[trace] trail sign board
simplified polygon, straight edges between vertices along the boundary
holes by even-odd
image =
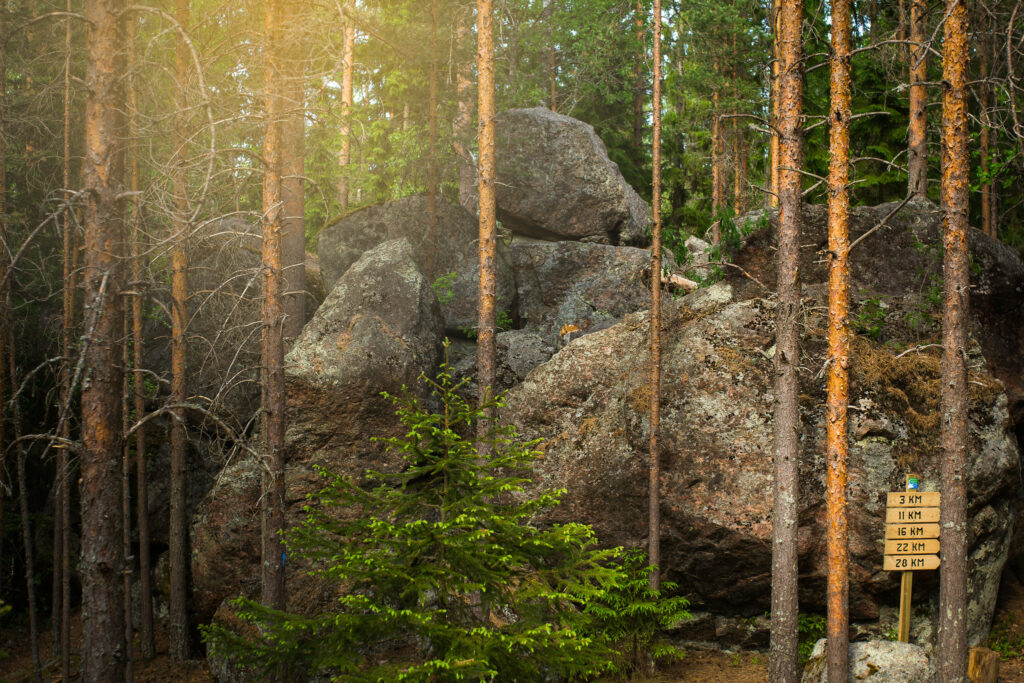
[[[896,507],[936,507],[940,505],[940,498],[941,494],[938,492],[928,492],[909,491],[905,492],[889,492],[887,498],[887,505],[889,508]]]
[[[940,492],[921,492],[919,476],[908,473],[906,480],[906,491],[887,493],[884,561],[883,566],[884,571],[898,571],[902,573],[898,637],[899,642],[909,642],[909,636],[913,571],[936,570],[942,562],[937,555],[940,549]]]
[[[889,507],[886,512],[886,524],[893,524],[920,523],[938,523],[940,518],[940,508],[936,507],[916,507],[912,508],[898,507]]]
[[[922,539],[920,540],[889,540],[885,541],[885,548],[884,552],[885,556],[898,555],[934,554],[938,552],[940,548],[939,539]]]
[[[918,555],[892,556],[886,555],[884,558],[884,570],[889,571],[908,571],[931,570],[937,569],[940,565],[940,558],[936,555]]]
[[[940,526],[936,523],[925,523],[921,524],[886,524],[885,540],[895,539],[906,540],[934,538],[939,538]]]

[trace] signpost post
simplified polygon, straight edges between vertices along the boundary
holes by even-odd
[[[899,642],[909,642],[909,635],[913,571],[936,570],[941,562],[937,554],[940,550],[939,537],[939,516],[940,492],[921,492],[917,475],[907,475],[905,492],[889,492],[887,501],[884,562],[884,571],[902,571],[898,636]]]

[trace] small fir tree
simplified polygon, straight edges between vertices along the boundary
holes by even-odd
[[[258,628],[235,630],[216,624],[205,629],[216,655],[263,672],[304,680],[323,675],[354,681],[398,680],[402,681],[578,679],[613,669],[617,655],[608,637],[593,627],[599,620],[583,608],[589,603],[609,604],[609,592],[625,581],[617,549],[599,550],[591,527],[573,523],[540,528],[530,522],[542,510],[557,505],[561,491],[528,496],[526,470],[539,454],[536,442],[517,444],[514,430],[487,420],[487,458],[481,457],[472,436],[487,407],[472,407],[458,394],[463,383],[453,381],[446,363],[435,381],[424,378],[442,409],[434,414],[408,391],[393,399],[406,434],[386,441],[390,450],[403,454],[407,466],[399,473],[368,472],[362,485],[351,478],[323,473],[331,482],[305,510],[307,519],[287,536],[290,553],[309,565],[311,573],[338,586],[336,609],[313,618],[272,610],[247,599],[236,600],[237,616]]]

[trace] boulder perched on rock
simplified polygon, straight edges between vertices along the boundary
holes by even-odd
[[[329,291],[354,262],[365,252],[385,241],[404,238],[410,243],[416,263],[430,283],[435,283],[448,330],[454,332],[477,325],[477,294],[479,283],[478,230],[477,220],[463,209],[438,198],[436,202],[436,223],[433,239],[430,235],[430,215],[427,197],[411,196],[362,209],[346,216],[322,230],[318,238],[318,251],[325,288]],[[497,267],[497,295],[500,305],[509,310],[514,304],[515,291],[507,250],[503,242],[499,241]]]
[[[549,240],[585,240],[612,243],[639,244],[645,242],[645,232],[650,222],[650,208],[626,182],[616,164],[609,159],[605,146],[590,125],[576,119],[539,107],[504,111],[497,116],[496,125],[497,200],[498,216],[504,226],[517,233]]]
[[[289,525],[299,518],[306,494],[322,489],[325,481],[314,471],[315,466],[357,475],[369,468],[387,469],[396,465],[400,458],[384,459],[384,446],[371,440],[372,436],[395,436],[400,428],[391,402],[380,392],[400,393],[405,385],[416,391],[420,373],[432,375],[439,363],[443,328],[437,299],[429,283],[417,269],[410,244],[404,239],[387,242],[364,254],[338,282],[286,357],[287,404],[286,409],[287,504]],[[196,610],[202,620],[209,619],[223,599],[237,595],[259,580],[260,528],[259,502],[261,465],[254,453],[229,464],[193,519],[192,572]],[[293,600],[314,599],[295,590]]]
[[[922,683],[931,680],[931,671],[928,657],[923,646],[909,643],[885,641],[852,642],[849,646],[849,679],[855,681],[868,681],[872,683]],[[801,678],[802,683],[824,683],[828,680],[826,654],[827,638],[817,641]]]
[[[565,241],[557,242],[517,241],[510,246],[518,293],[518,313],[523,328],[535,333],[550,345],[557,346],[563,329],[575,327],[582,333],[594,332],[614,324],[627,314],[648,308],[650,300],[650,252],[644,249]]]
[[[664,304],[660,441],[663,448],[662,557],[667,577],[679,583],[696,608],[723,614],[754,616],[769,609],[772,503],[774,304],[769,298],[731,302],[730,286],[721,284]],[[601,541],[611,545],[646,545],[649,423],[649,320],[647,312],[627,316],[621,323],[575,340],[511,391],[501,417],[517,427],[522,438],[546,440],[535,474],[538,487],[567,489],[563,505],[549,513],[550,520],[592,523]],[[896,358],[895,352],[859,335],[853,342],[850,439],[850,609],[854,619],[876,619],[881,605],[894,600],[899,578],[881,570],[886,491],[899,489],[909,467],[931,488],[939,484],[939,355],[934,348]],[[970,384],[970,625],[973,638],[988,628],[1008,545],[1011,499],[1019,477],[1019,453],[1008,427],[1007,405],[1001,384],[987,373],[975,345]],[[823,609],[825,565],[824,488],[825,418],[824,401],[825,320],[819,308],[805,308],[800,380],[801,444],[800,519],[801,606],[806,610]],[[937,582],[933,572],[914,582],[921,591]]]

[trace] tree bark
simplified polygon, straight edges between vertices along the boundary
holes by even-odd
[[[282,120],[282,178],[281,182],[283,206],[282,254],[284,295],[283,299],[284,317],[284,338],[294,340],[300,335],[306,319],[305,235],[304,213],[305,209],[303,176],[305,159],[304,136],[305,125],[304,78],[301,67],[296,66],[296,73],[290,74],[287,84],[287,113]],[[294,45],[300,44],[300,38],[296,35],[289,41]],[[295,62],[302,61],[299,53]]]
[[[144,274],[142,250],[142,205],[139,196],[141,178],[137,146],[136,116],[138,112],[137,91],[135,84],[135,23],[128,22],[129,89],[128,93],[129,157],[130,188],[134,199],[130,229],[131,288],[135,293],[132,299],[132,327],[134,411],[138,421],[146,414],[145,393],[143,311],[145,298],[143,278]],[[141,656],[147,660],[152,659],[155,654],[152,590],[152,576],[148,514],[148,490],[146,425],[141,423],[135,433],[136,473],[136,507],[140,588],[140,600],[139,647]]]
[[[340,173],[338,187],[339,205],[343,213],[348,206],[350,190],[349,175],[350,171],[349,166],[351,159],[351,110],[353,102],[353,85],[355,26],[350,16],[346,16],[344,27],[344,42],[342,66],[341,121],[339,129],[341,138],[338,159]],[[354,0],[346,0],[346,10],[351,11],[354,7]]]
[[[718,214],[724,206],[725,183],[723,169],[724,145],[722,130],[720,106],[720,95],[717,89],[713,92],[712,101],[712,220],[717,221]],[[713,229],[713,244],[717,246],[720,242],[720,229]],[[718,78],[717,73],[718,69],[716,62],[714,78]]]
[[[745,211],[745,204],[748,166],[748,155],[747,146],[742,127],[737,124],[734,131],[734,212],[737,217]]]
[[[967,374],[966,357],[969,281],[968,247],[967,242],[969,176],[967,76],[968,52],[968,20],[965,0],[947,0],[943,47],[943,132],[942,192],[944,261],[944,297],[941,411],[941,441],[943,449],[940,529],[943,560],[940,576],[940,597],[938,635],[939,666],[937,679],[942,683],[959,683],[966,680],[967,648],[967,540],[966,495],[967,449]]]
[[[769,164],[770,189],[769,200],[769,206],[776,209],[779,205],[779,165],[780,147],[779,122],[780,46],[779,22],[781,17],[781,0],[773,0],[772,11],[772,21],[774,38],[772,48],[773,53],[771,87],[771,112],[772,132],[770,145]]]
[[[480,404],[485,407],[493,396],[495,377],[496,223],[495,167],[495,110],[493,0],[477,0],[478,83],[479,151],[478,175],[479,179],[479,260],[480,266],[478,312],[478,379]],[[480,422],[481,433],[486,433],[490,419],[494,417],[494,409],[489,408],[485,411],[487,419]]]
[[[797,555],[799,447],[800,419],[797,400],[798,394],[800,286],[798,268],[801,201],[802,131],[800,125],[803,85],[801,28],[803,11],[802,0],[780,0],[779,37],[779,132],[780,136],[779,175],[780,212],[778,241],[775,376],[774,478],[770,679],[782,683],[795,683],[798,679],[797,593],[798,559]]]
[[[458,171],[459,197],[460,204],[470,213],[477,214],[477,170],[471,151],[473,99],[470,59],[459,59],[456,67],[457,113],[453,125],[453,130]],[[456,44],[461,53],[465,45],[467,53],[471,34],[468,12],[460,10],[457,15],[456,26]]]
[[[121,358],[119,343],[122,332],[120,299],[122,291],[123,217],[119,196],[123,190],[124,120],[122,28],[125,5],[124,0],[95,0],[84,5],[88,28],[86,44],[88,90],[85,108],[85,152],[83,174],[86,201],[84,211],[85,249],[83,276],[85,299],[90,310],[82,396],[82,448],[80,454],[81,480],[81,561],[83,631],[82,654],[82,679],[89,681],[121,681],[124,675],[124,633],[121,574],[125,564],[121,546],[122,517],[120,509],[121,449]]]
[[[55,593],[57,589],[56,576],[60,578],[60,596],[54,598],[55,608],[52,617],[59,640],[62,680],[69,680],[71,675],[70,660],[70,552],[70,491],[71,481],[67,445],[71,437],[70,421],[67,417],[72,399],[71,391],[75,285],[75,273],[72,267],[74,242],[69,208],[62,212],[62,243],[63,288],[62,315],[61,410],[65,415],[60,425],[60,435],[64,441],[57,450],[56,478],[58,483],[55,499],[55,542],[59,536],[59,550],[54,556]],[[63,95],[63,145],[62,184],[65,192],[69,192],[71,183],[71,72],[72,26],[70,17],[65,20],[65,53]],[[65,12],[72,13],[71,0],[66,0]]]
[[[847,505],[848,421],[849,381],[848,372],[850,348],[848,314],[849,284],[849,176],[851,96],[851,45],[850,0],[832,0],[830,146],[828,219],[829,245],[829,319],[828,330],[829,360],[827,380],[827,464],[826,487],[827,523],[827,602],[828,606],[827,633],[828,640],[827,665],[829,683],[846,683],[849,677],[848,628],[849,559]]]
[[[168,647],[172,661],[180,662],[190,658],[187,604],[188,535],[186,511],[187,469],[187,436],[183,404],[187,401],[187,367],[185,337],[188,292],[186,247],[190,225],[186,165],[188,140],[185,91],[189,67],[187,46],[182,35],[177,32],[175,65],[176,79],[176,118],[174,128],[174,153],[172,177],[173,207],[171,333],[171,386],[172,414],[170,468],[169,565],[170,582],[169,595]],[[175,0],[176,20],[186,32],[190,22],[190,0]]]
[[[285,465],[284,456],[284,386],[281,287],[281,216],[282,212],[281,157],[280,36],[281,8],[278,0],[268,0],[265,18],[265,86],[266,131],[264,141],[263,220],[262,258],[263,280],[262,388],[263,426],[266,455],[262,478],[262,599],[264,604],[275,609],[284,609],[286,605],[284,562],[284,548],[280,533],[284,528]]]
[[[20,517],[24,557],[24,575],[28,606],[30,649],[33,671],[33,682],[42,683],[42,671],[39,646],[38,613],[36,599],[34,564],[34,549],[28,500],[29,495],[26,472],[26,455],[23,445],[19,443],[16,448],[16,473],[18,484]],[[6,358],[11,394],[13,398],[17,390],[13,332],[10,325],[6,325],[1,333],[7,337],[8,354]],[[21,418],[19,402],[14,399],[11,403],[11,421],[14,440],[19,441],[21,434]],[[4,312],[3,318],[9,321],[10,313],[9,309]],[[4,296],[4,305],[9,306],[9,298]]]
[[[926,198],[927,170],[927,152],[926,121],[927,95],[924,83],[927,79],[926,18],[926,7],[925,0],[911,0],[910,37],[911,44],[910,65],[910,93],[909,98],[910,120],[908,130],[908,193],[915,198],[922,199]]]
[[[437,208],[436,204],[438,191],[437,152],[438,125],[437,116],[438,98],[437,94],[438,78],[438,63],[437,59],[438,45],[438,0],[430,0],[430,58],[428,78],[428,149],[427,194],[429,219],[427,237],[427,277],[436,278],[435,270],[436,252],[435,237],[437,221]]]
[[[653,45],[652,110],[653,116],[652,149],[652,240],[651,252],[652,292],[650,320],[651,367],[650,406],[650,432],[648,562],[653,569],[649,575],[650,587],[656,590],[660,587],[661,562],[660,543],[661,515],[660,510],[661,463],[659,437],[660,421],[661,357],[661,324],[662,220],[660,207],[661,185],[661,61],[662,57],[661,34],[661,0],[654,0],[653,15]]]
[[[134,625],[132,603],[132,567],[130,562],[132,537],[131,532],[131,456],[130,441],[125,437],[122,443],[121,492],[121,512],[124,522],[122,526],[122,552],[126,560],[125,569],[122,573],[124,621],[125,627],[125,683],[134,683]],[[126,435],[130,429],[129,382],[129,374],[125,371],[122,375],[122,390],[120,395],[122,406],[122,433]],[[128,339],[130,332],[130,321],[127,313],[130,303],[126,298],[120,302],[125,310],[122,316],[123,328],[123,338]],[[128,344],[122,344],[122,367],[127,368],[130,362]]]

